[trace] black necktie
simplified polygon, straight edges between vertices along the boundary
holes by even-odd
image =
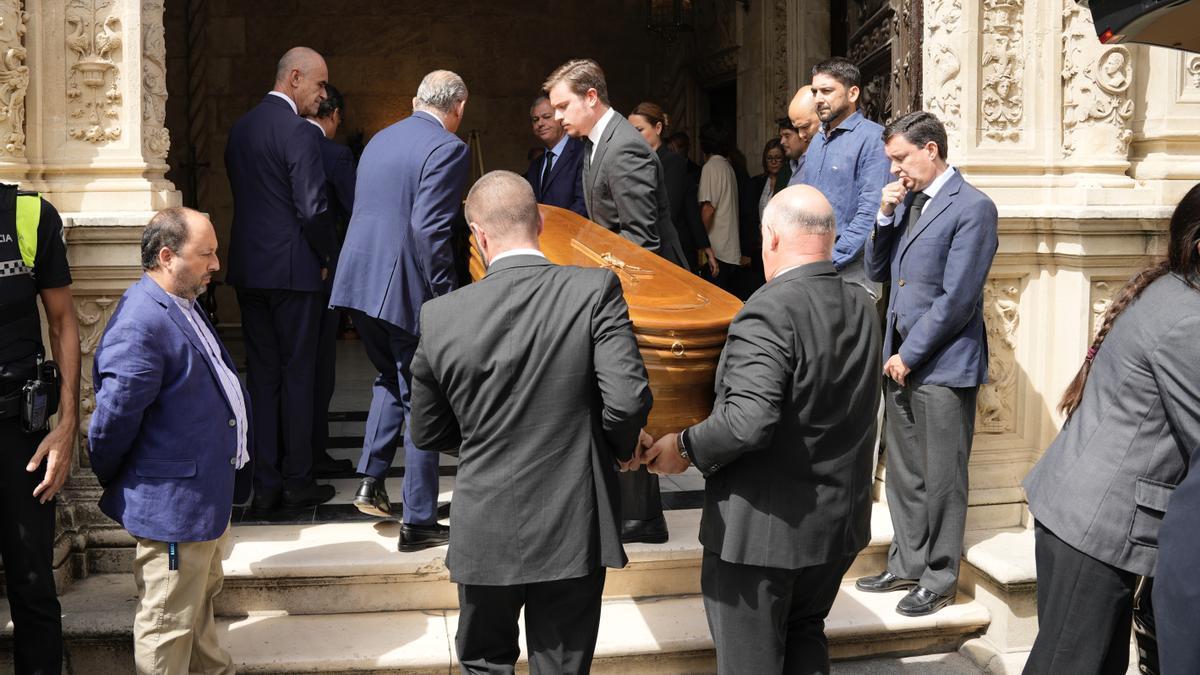
[[[917,192],[914,196],[911,204],[906,214],[905,230],[908,234],[915,228],[921,216],[923,208],[930,198],[925,192]]]
[[[541,191],[543,197],[545,195],[550,176],[554,154],[552,151],[548,150],[545,153],[545,163],[541,178]]]

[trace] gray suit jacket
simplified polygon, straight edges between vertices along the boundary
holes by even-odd
[[[554,265],[539,256],[518,255],[497,261],[482,280],[425,304],[421,313],[421,339],[412,363],[412,441],[421,448],[459,455],[447,566],[455,583],[488,585],[515,585],[581,577],[601,566],[622,568],[626,561],[619,534],[619,496],[614,458],[629,459],[651,408],[651,391],[618,279],[611,271]]]
[[[1157,558],[1158,530],[1174,488],[1185,475],[1190,454],[1200,447],[1200,291],[1190,288],[1178,276],[1169,275],[1152,283],[1117,319],[1096,356],[1080,404],[1023,484],[1033,516],[1070,546],[1108,564],[1139,575],[1154,575]]]
[[[733,321],[717,370],[716,400],[711,417],[684,432],[694,464],[706,475],[706,485],[700,537],[703,546],[728,562],[793,570],[829,562],[857,553],[868,543],[870,532],[872,461],[880,387],[880,336],[875,304],[861,287],[844,281],[828,261],[793,269],[767,283],[752,296]]]
[[[615,112],[604,130],[594,152],[594,161],[590,155],[590,143],[584,142],[584,194],[590,219],[600,225],[623,236],[636,244],[686,268],[688,264],[679,242],[678,235],[671,221],[670,204],[664,170],[657,154],[627,119]]]

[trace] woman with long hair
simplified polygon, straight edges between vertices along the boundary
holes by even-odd
[[[686,158],[671,150],[663,141],[668,122],[666,114],[660,106],[652,102],[642,102],[635,107],[627,119],[640,132],[652,149],[656,151],[663,166],[672,223],[676,229],[680,243],[693,271],[697,269],[702,253],[706,256],[704,263],[714,270],[716,263],[706,232],[700,219],[698,203],[696,199],[697,186],[690,183]]]
[[[1026,664],[1025,673],[1126,673],[1135,585],[1139,576],[1153,576],[1158,558],[1159,529],[1170,501],[1172,517],[1181,504],[1171,497],[1200,443],[1200,184],[1186,194],[1171,217],[1167,257],[1141,270],[1114,296],[1079,371],[1064,394],[1058,408],[1067,418],[1059,434],[1023,483],[1035,525],[1039,633]],[[1183,536],[1195,540],[1196,507],[1180,515],[1191,527]],[[1196,642],[1196,623],[1176,627]]]
[[[788,186],[791,173],[780,139],[775,136],[766,142],[763,149],[761,164],[763,172],[751,179],[748,196],[757,200],[749,216],[742,219],[740,224],[742,251],[750,260],[745,289],[747,296],[766,283],[761,258],[761,218],[766,206],[774,195]]]

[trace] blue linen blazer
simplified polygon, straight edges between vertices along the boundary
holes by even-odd
[[[225,152],[225,163],[234,200],[234,207],[226,282],[236,287],[304,291],[322,290],[321,267],[329,267],[335,246],[332,218],[327,212],[326,178],[320,148],[323,135],[318,128],[293,112],[286,102],[277,96],[267,95],[261,102],[242,117],[231,128]]]
[[[883,359],[893,354],[896,334],[902,339],[898,354],[911,371],[908,381],[914,384],[934,384],[952,387],[973,387],[988,381],[988,350],[983,314],[983,291],[998,245],[998,212],[991,199],[968,183],[957,170],[926,205],[912,233],[905,230],[906,215],[913,197],[912,192],[896,210],[892,227],[874,227],[865,246],[865,263],[868,276],[873,282],[892,282],[884,336]]]
[[[453,225],[459,213],[469,169],[469,151],[467,145],[427,113],[419,111],[377,133],[367,145],[359,163],[353,213],[339,260],[339,270],[333,288],[330,306],[360,310],[369,316],[385,320],[413,335],[419,334],[419,310],[425,301],[453,291],[457,285],[453,247]]]
[[[237,443],[235,415],[199,338],[174,300],[153,280],[145,275],[123,294],[95,354],[93,377],[96,406],[90,422],[88,448],[92,469],[104,488],[100,509],[137,537],[169,542],[208,541],[218,538],[229,524],[234,498]],[[230,354],[222,347],[223,361],[236,372]],[[242,389],[249,417],[249,395]],[[239,472],[242,484],[251,472]]]
[[[568,138],[561,155],[554,163],[546,186],[541,186],[541,177],[544,167],[544,156],[534,159],[525,173],[525,177],[532,187],[538,202],[570,210],[586,218],[588,217],[583,188],[583,174],[584,142],[575,138]]]

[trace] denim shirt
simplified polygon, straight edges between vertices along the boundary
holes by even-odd
[[[890,163],[885,153],[881,126],[865,118],[860,111],[856,111],[829,133],[824,126],[813,138],[804,156],[803,176],[800,182],[818,189],[829,200],[835,215],[838,236],[832,261],[839,270],[862,255],[867,236],[874,226],[883,188],[890,180]]]

